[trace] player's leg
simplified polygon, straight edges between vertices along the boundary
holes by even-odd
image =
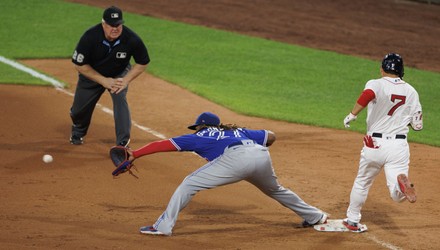
[[[237,182],[243,180],[242,175],[243,169],[247,167],[241,156],[242,149],[241,148],[234,151],[228,150],[220,157],[213,161],[206,164],[186,177],[184,180],[175,191],[170,200],[166,209],[153,226],[153,228],[167,235],[172,235],[172,230],[177,220],[180,211],[185,208],[195,194],[202,190],[215,188],[216,187]]]
[[[116,139],[116,145],[120,145],[124,146],[128,143],[130,139],[131,127],[131,116],[128,103],[126,97],[128,91],[128,87],[124,89],[124,90],[117,94],[111,94],[112,99],[113,103],[113,107],[115,127]]]
[[[361,210],[367,198],[369,190],[371,187],[377,175],[379,174],[382,167],[382,161],[381,148],[375,149],[364,147],[361,153],[358,172],[353,185],[350,196],[350,201],[349,206],[347,210],[347,217],[349,221],[355,223],[359,223],[361,219]]]
[[[114,116],[116,139],[116,145],[128,146],[130,140],[131,132],[131,115],[128,103],[126,97],[128,91],[129,85],[124,90],[117,94],[111,94],[113,105]],[[125,76],[132,68],[130,64],[129,64],[120,75],[115,78],[121,78]]]
[[[393,146],[390,149],[388,159],[391,159],[385,164],[384,168],[387,184],[391,197],[394,201],[399,202],[403,201],[407,198],[411,202],[415,202],[416,198],[416,194],[413,185],[409,182],[408,178],[409,166],[409,147],[406,141],[397,139],[392,142]],[[399,178],[401,181],[402,187],[400,187],[399,182]],[[398,176],[403,175],[405,176]]]
[[[249,154],[254,160],[256,165],[251,174],[249,174],[246,180],[255,186],[267,195],[277,201],[282,205],[288,208],[297,214],[302,218],[310,225],[314,224],[321,220],[324,214],[322,211],[308,204],[304,201],[294,192],[284,187],[278,182],[277,177],[272,166],[272,163],[269,151],[256,148]]]
[[[70,114],[72,121],[72,136],[76,136],[81,138],[86,135],[90,124],[92,115],[94,111],[96,104],[105,90],[101,85],[88,81],[80,79],[78,82],[75,93],[73,103],[70,110]]]

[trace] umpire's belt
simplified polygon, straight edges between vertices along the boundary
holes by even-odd
[[[384,137],[382,133],[372,133],[372,137],[382,138],[389,139],[406,139],[406,135],[398,134],[392,136],[384,135]]]
[[[233,143],[227,146],[229,147],[226,148],[230,148],[236,146],[242,145],[247,146],[251,146],[255,145],[255,142],[252,140],[240,140],[242,141],[238,141]]]

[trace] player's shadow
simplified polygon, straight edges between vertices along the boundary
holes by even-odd
[[[404,212],[397,209],[395,205],[400,205],[394,202],[390,197],[388,201],[383,202],[379,201],[369,200],[368,208],[364,208],[362,211],[362,217],[364,222],[371,228],[371,223],[378,227],[385,229],[389,232],[399,236],[407,235],[402,230],[402,225],[397,224],[393,219],[396,215],[399,216],[405,216]]]
[[[181,227],[178,234],[185,235],[199,234],[202,232],[216,233],[229,232],[232,230],[235,232],[244,232],[258,228],[261,230],[265,230],[265,228],[279,228],[281,233],[291,234],[293,229],[295,230],[299,228],[304,229],[301,225],[302,219],[292,212],[290,215],[289,211],[287,218],[284,213],[279,215],[279,220],[272,219],[277,215],[275,211],[261,210],[262,207],[250,204],[238,206],[234,205],[228,206],[210,206],[203,203],[192,201],[189,207],[188,207],[182,212],[188,215],[183,218],[179,219],[179,224],[175,227]]]

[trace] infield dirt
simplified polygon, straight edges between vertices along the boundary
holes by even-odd
[[[370,230],[365,234],[343,233],[321,233],[311,229],[300,228],[301,218],[264,195],[250,184],[243,182],[198,193],[181,213],[172,237],[149,237],[138,233],[138,227],[153,223],[165,208],[171,195],[185,176],[206,162],[192,153],[162,153],[141,158],[136,161],[138,180],[127,174],[113,180],[111,173],[113,169],[107,153],[114,140],[113,118],[97,107],[84,146],[69,145],[70,127],[69,111],[76,82],[76,73],[70,60],[29,60],[21,62],[71,85],[64,91],[43,87],[0,85],[1,138],[3,142],[0,151],[3,161],[1,169],[0,249],[325,249],[439,249],[440,219],[439,169],[440,149],[411,142],[411,158],[410,177],[416,185],[418,199],[416,203],[394,203],[389,197],[383,174],[378,176],[363,210],[363,221]],[[440,72],[440,30],[439,6],[402,1],[332,1],[244,0],[240,1],[168,0],[157,1],[123,0],[111,2],[125,11],[215,28],[378,60],[389,51],[400,51],[409,66]],[[222,120],[257,129],[269,129],[277,133],[277,142],[270,148],[275,170],[281,183],[298,194],[307,202],[329,213],[333,219],[344,218],[352,183],[356,174],[363,135],[345,130],[326,129],[240,115],[169,83],[145,73],[131,84],[128,96],[133,120],[168,137],[188,133],[187,127],[200,112],[208,110],[219,114]],[[139,147],[158,138],[133,126],[132,148]],[[74,0],[79,3],[107,7],[109,0],[90,1]],[[45,153],[54,156],[52,164],[46,164],[40,159]],[[111,108],[111,100],[105,93],[99,104]],[[341,121],[345,114],[337,114]]]

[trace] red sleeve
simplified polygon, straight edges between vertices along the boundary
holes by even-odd
[[[357,101],[357,103],[363,107],[366,107],[371,100],[375,99],[375,95],[374,91],[370,89],[365,89],[360,96]]]
[[[134,157],[137,158],[142,156],[159,152],[177,151],[177,148],[172,144],[170,140],[164,140],[160,141],[156,141],[148,144],[144,146],[139,149],[132,151]]]

